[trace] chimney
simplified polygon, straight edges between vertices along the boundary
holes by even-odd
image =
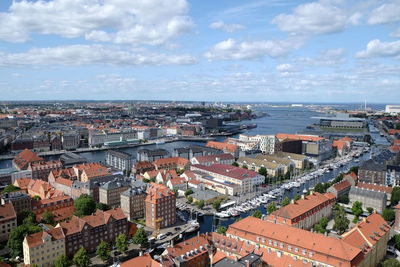
[[[143,256],[143,251],[140,251],[139,254],[139,256]]]
[[[303,194],[302,193],[301,199],[305,199],[305,195]]]
[[[293,199],[291,199],[290,203],[293,204],[295,203],[295,200]]]

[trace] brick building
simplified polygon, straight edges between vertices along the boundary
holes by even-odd
[[[120,194],[130,188],[130,181],[127,179],[122,178],[120,179],[116,178],[115,180],[109,181],[99,187],[99,202],[103,203],[109,206],[110,207],[115,207],[120,206]]]
[[[25,170],[28,168],[29,164],[35,163],[44,162],[44,159],[40,157],[35,153],[32,151],[28,149],[25,149],[16,156],[14,158],[12,162],[14,167],[18,170]]]
[[[26,193],[22,191],[14,191],[16,192],[11,192],[2,194],[1,197],[1,204],[3,205],[7,203],[12,203],[15,211],[17,215],[21,213],[24,210],[31,210],[31,197]]]
[[[132,221],[132,220],[145,217],[145,200],[147,195],[146,192],[146,187],[132,187],[120,194],[120,204],[121,208],[128,220]]]
[[[12,229],[16,227],[17,225],[17,220],[16,213],[15,211],[12,203],[8,203],[4,204],[0,204],[0,213],[1,214],[0,219],[0,242],[7,241],[9,235]]]
[[[145,210],[146,218],[146,226],[154,229],[168,227],[176,222],[176,197],[174,193],[164,185],[160,184],[151,183],[149,188],[147,190],[147,196],[145,200],[146,212]]]
[[[190,162],[187,159],[179,157],[173,157],[169,158],[164,158],[155,160],[153,163],[155,166],[157,170],[163,169],[168,170],[178,170],[176,169],[183,170],[188,170],[190,166]]]
[[[53,170],[57,170],[62,168],[63,167],[61,161],[45,161],[47,162],[30,163],[27,169],[31,171],[32,173],[32,179],[39,179],[45,181],[49,180],[48,179],[49,173]]]

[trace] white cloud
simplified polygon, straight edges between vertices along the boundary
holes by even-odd
[[[368,20],[369,25],[370,24],[378,24],[389,23],[393,22],[400,21],[400,0],[395,0],[383,4],[373,10],[372,11]]]
[[[266,56],[277,57],[287,55],[291,51],[298,48],[303,44],[302,40],[272,40],[252,41],[238,42],[231,38],[216,44],[212,49],[205,53],[205,57],[211,60],[240,60],[247,59],[252,60],[257,59],[261,59]]]
[[[400,38],[400,27],[398,28],[392,32],[391,33],[390,35],[393,37],[398,38]]]
[[[281,64],[276,67],[276,71],[277,70],[281,72],[289,72],[294,71],[294,66],[290,64],[286,63],[285,64]]]
[[[378,39],[377,39],[370,41],[367,45],[366,49],[357,53],[356,57],[360,58],[373,57],[395,57],[400,56],[400,40],[391,42],[382,42]]]
[[[108,47],[101,45],[71,45],[69,46],[61,46],[49,48],[34,48],[22,53],[4,53],[0,52],[0,66],[12,66],[35,65],[82,65],[99,64],[122,65],[178,65],[193,64],[197,61],[195,58],[189,55],[179,55],[159,54],[147,52],[138,52],[126,50],[120,50],[112,47]]]
[[[142,1],[120,0],[110,0],[106,1],[100,0],[61,0],[39,1],[34,2],[24,0],[22,1],[13,1],[8,11],[0,13],[0,39],[11,42],[27,42],[32,34],[53,34],[68,38],[85,37],[89,40],[100,42],[126,43],[135,45],[140,44],[158,45],[166,43],[178,35],[191,29],[193,22],[186,14],[188,10],[188,6],[186,0],[150,0]]]
[[[345,59],[344,54],[345,54],[345,50],[341,48],[336,49],[322,50],[317,56],[313,58],[307,57],[303,57],[296,59],[296,61],[302,64],[308,65],[311,66],[324,66],[333,67],[338,66],[344,63],[345,63]]]
[[[209,27],[213,29],[217,29],[222,30],[228,32],[233,32],[237,30],[242,30],[246,28],[245,26],[238,24],[226,24],[222,21],[217,21],[210,24]]]
[[[272,23],[277,24],[278,28],[283,31],[300,34],[326,34],[343,31],[347,23],[358,23],[360,16],[359,14],[351,14],[349,17],[343,9],[334,5],[328,1],[322,1],[318,2],[313,2],[300,5],[295,8],[292,14],[281,14],[275,17],[272,21]]]

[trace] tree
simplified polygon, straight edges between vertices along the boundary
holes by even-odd
[[[179,189],[175,188],[171,191],[173,191],[176,197],[178,197],[178,190]]]
[[[352,173],[353,172],[358,175],[358,172],[359,166],[354,166],[350,168],[349,173]]]
[[[353,204],[351,209],[354,216],[355,216],[353,222],[356,223],[358,222],[359,216],[363,213],[362,204],[361,202],[357,201],[356,200]]]
[[[187,189],[189,190],[186,190],[184,194],[186,198],[189,194],[190,195],[194,193],[192,189]]]
[[[371,207],[368,207],[366,208],[369,214],[372,214],[374,211],[375,210]]]
[[[78,266],[79,267],[87,267],[91,265],[91,261],[89,256],[85,248],[83,247],[82,247],[74,254],[73,259],[74,264]]]
[[[67,257],[63,254],[59,255],[61,256],[58,256],[54,264],[55,267],[69,267],[70,265],[70,263]]]
[[[276,202],[273,202],[267,206],[267,210],[268,214],[270,214],[275,211],[277,210],[275,203]]]
[[[204,200],[201,200],[197,202],[197,205],[199,209],[202,209],[203,208],[205,204]]]
[[[256,210],[252,215],[253,217],[261,219],[262,215],[261,211],[260,210]]]
[[[314,230],[315,231],[319,233],[325,233],[326,231],[327,226],[329,221],[327,218],[323,217],[317,224],[315,224],[313,228]]]
[[[400,187],[394,187],[391,194],[391,200],[390,198],[391,205],[397,205],[399,203],[400,199]]]
[[[43,213],[42,218],[42,222],[48,224],[54,225],[55,223],[54,218],[54,214],[50,211],[47,210]]]
[[[268,175],[267,169],[264,167],[260,167],[258,171],[258,175],[259,174],[265,177]]]
[[[289,180],[291,176],[290,170],[289,172],[288,170],[285,174],[284,178],[285,180]]]
[[[17,224],[19,225],[23,224],[24,221],[28,221],[34,223],[35,223],[36,219],[36,216],[31,210],[25,209],[24,210],[23,209],[19,215],[17,215]]]
[[[248,169],[248,167],[245,163],[244,165],[243,163],[242,168],[247,169]]]
[[[342,173],[340,174],[333,180],[331,184],[332,184],[332,185],[337,183],[343,180],[344,174]]]
[[[294,198],[295,202],[296,201],[301,199],[301,196],[300,195],[296,195]]]
[[[237,162],[233,162],[232,165],[232,166],[239,167],[239,164]]]
[[[187,199],[187,203],[189,203],[189,204],[193,202],[193,197],[192,196],[188,196]]]
[[[128,248],[128,239],[126,235],[124,234],[119,234],[116,238],[116,246],[119,252],[124,253]]]
[[[348,204],[350,200],[349,199],[348,195],[341,195],[338,197],[338,201],[339,203]]]
[[[339,235],[343,234],[347,229],[348,227],[350,222],[347,218],[343,207],[339,206],[335,213],[333,229],[337,231]]]
[[[31,219],[27,219],[29,220],[24,220],[23,224],[12,229],[9,235],[7,243],[7,247],[10,249],[11,253],[10,253],[12,257],[21,256],[22,256],[23,249],[22,244],[24,239],[26,235],[29,235],[34,233],[43,231],[42,228],[37,225],[32,223]]]
[[[281,206],[283,207],[289,204],[290,204],[290,199],[287,197],[285,197],[281,202]]]
[[[390,222],[394,220],[395,220],[395,211],[392,209],[387,209],[389,208],[385,209],[384,209],[382,213],[382,217],[387,221]]]
[[[399,234],[395,234],[397,235],[394,235],[392,239],[393,239],[395,243],[396,249],[400,250],[400,236]]]
[[[8,185],[4,188],[2,192],[3,194],[6,193],[12,192],[20,190],[20,188],[11,184]]]
[[[111,252],[110,248],[108,243],[103,240],[102,240],[98,246],[97,245],[96,251],[96,255],[104,262],[105,262],[110,258]]]
[[[314,191],[323,194],[321,193],[325,193],[324,191],[324,187],[322,183],[317,183],[314,188]]]
[[[91,196],[90,196],[86,194],[82,194],[81,196],[74,201],[75,213],[76,216],[80,217],[92,214],[96,209],[96,204]]]
[[[37,195],[36,195],[33,197],[32,198],[33,201],[37,201],[41,200],[41,197]]]
[[[226,231],[227,231],[227,227],[223,226],[218,226],[217,230],[215,231],[219,234],[221,234],[225,235]]]
[[[100,202],[98,203],[96,203],[96,209],[98,209],[104,211],[109,210],[110,208],[108,205]]]
[[[393,258],[385,260],[382,264],[382,267],[400,267],[400,263],[397,259]]]
[[[144,228],[139,228],[136,232],[133,238],[133,242],[136,244],[143,245],[148,242],[148,239],[146,231],[145,232]]]
[[[212,203],[212,207],[217,211],[218,211],[221,205],[221,200],[217,200]]]

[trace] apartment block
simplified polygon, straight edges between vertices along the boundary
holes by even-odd
[[[120,196],[120,202],[121,208],[128,220],[132,221],[132,220],[145,217],[145,200],[147,195],[146,192],[146,187],[132,187],[127,190],[121,193]]]
[[[147,190],[147,196],[145,200],[146,209],[145,213],[146,217],[146,226],[154,229],[168,227],[176,222],[176,197],[174,193],[164,185],[160,184],[151,183],[149,188]]]
[[[7,241],[9,235],[12,229],[16,227],[17,225],[17,220],[16,213],[15,211],[12,203],[8,203],[4,204],[0,204],[0,213],[1,214],[0,219],[0,242]]]
[[[121,179],[115,178],[114,180],[110,181],[107,182],[100,186],[99,191],[99,202],[103,203],[109,206],[110,207],[118,207],[120,204],[120,194],[130,188],[130,181],[127,179]]]
[[[132,168],[133,159],[131,154],[125,152],[114,150],[108,150],[106,154],[106,164],[120,170],[131,170]]]

